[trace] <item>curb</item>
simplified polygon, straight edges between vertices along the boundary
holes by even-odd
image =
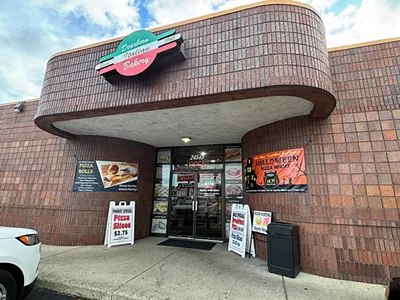
[[[50,280],[41,278],[39,277],[36,284],[37,287],[45,289],[50,290],[63,294],[71,295],[89,299],[104,300],[112,300],[112,291],[106,291],[106,292],[98,290],[91,289],[87,287],[83,286],[78,286],[71,284],[59,282],[54,282]]]
[[[73,284],[54,282],[51,280],[46,279],[38,278],[36,285],[36,287],[57,292],[63,294],[84,298],[88,300],[143,300],[154,300],[154,298],[150,298],[142,295],[138,295],[133,293],[129,295],[115,291],[110,290],[108,291],[103,291],[92,289],[88,287],[82,286],[77,286]]]

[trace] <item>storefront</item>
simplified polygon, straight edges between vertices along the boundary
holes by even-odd
[[[217,145],[210,146],[183,147],[159,150],[157,156],[153,211],[151,232],[155,235],[202,240],[226,241],[230,218],[231,203],[243,203],[241,151],[240,145]]]
[[[299,224],[302,271],[328,277],[384,284],[387,278],[400,276],[399,220],[400,198],[400,143],[399,39],[384,40],[327,50],[324,25],[318,13],[310,6],[292,1],[272,1],[261,2],[147,31],[141,30],[128,36],[55,54],[48,62],[40,98],[0,106],[0,225],[35,227],[44,243],[58,245],[80,245],[103,244],[110,201],[135,201],[135,239],[152,235],[226,242],[231,203],[247,203],[252,211],[271,211],[273,220]],[[266,234],[254,233],[256,257],[267,259]]]

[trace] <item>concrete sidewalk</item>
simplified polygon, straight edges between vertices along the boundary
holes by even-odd
[[[384,286],[330,279],[302,273],[294,280],[269,273],[265,262],[256,258],[244,259],[234,253],[228,252],[226,244],[218,244],[210,251],[178,248],[157,245],[163,238],[150,237],[142,240],[136,241],[134,245],[109,248],[102,246],[64,247],[43,245],[42,258],[38,283],[40,287],[93,299],[123,300],[130,299],[147,300],[170,299],[233,299],[306,300],[319,299],[323,300],[336,299],[351,300],[349,299],[384,300]]]

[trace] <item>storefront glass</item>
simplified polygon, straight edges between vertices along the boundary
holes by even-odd
[[[181,147],[170,149],[160,149],[157,158],[157,169],[155,183],[152,230],[152,234],[186,238],[224,240],[224,233],[229,227],[231,203],[242,203],[243,199],[242,182],[242,167],[240,146],[212,145],[214,146],[205,146]]]

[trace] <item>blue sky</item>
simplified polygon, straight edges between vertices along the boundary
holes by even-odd
[[[0,70],[0,104],[39,97],[46,64],[51,55],[57,52],[125,35],[138,29],[144,29],[163,25],[258,1],[251,0],[111,0],[0,0]],[[392,37],[400,36],[400,0],[299,0],[313,6],[320,13],[326,28],[328,46],[332,47]]]

